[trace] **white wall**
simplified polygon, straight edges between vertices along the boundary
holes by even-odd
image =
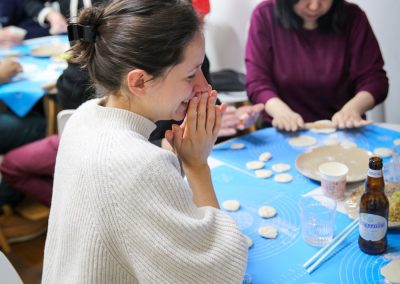
[[[211,14],[206,18],[207,23],[205,32],[206,38],[206,51],[211,63],[211,70],[215,71],[227,68],[233,69],[238,71],[245,72],[244,59],[244,52],[250,15],[255,6],[263,0],[211,0]],[[385,68],[388,74],[390,85],[389,95],[383,106],[379,106],[368,114],[374,121],[379,122],[400,123],[400,30],[398,22],[398,13],[400,10],[400,0],[352,0],[356,3],[367,13],[368,17],[380,44],[385,62]]]

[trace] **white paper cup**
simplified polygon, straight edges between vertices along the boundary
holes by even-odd
[[[344,199],[344,194],[346,187],[346,177],[349,170],[345,164],[337,162],[328,162],[320,165],[318,168],[321,179],[321,186],[323,194],[332,198],[339,200]]]

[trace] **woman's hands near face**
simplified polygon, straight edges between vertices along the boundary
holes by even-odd
[[[364,126],[372,123],[372,122],[368,120],[364,120],[361,115],[357,112],[352,110],[344,109],[342,108],[341,110],[334,114],[331,120],[338,128],[356,128]]]
[[[272,122],[272,126],[273,126],[279,130],[284,131],[289,131],[293,132],[303,128],[304,126],[304,122],[302,117],[297,113],[290,110],[291,111],[286,111],[275,115],[273,118]]]
[[[181,126],[173,125],[172,130],[166,131],[165,137],[171,145],[178,156],[181,160],[184,168],[189,169],[193,169],[202,167],[207,164],[207,159],[217,138],[221,125],[222,114],[226,107],[226,105],[216,106],[216,99],[217,95],[216,91],[210,91],[197,94],[190,101],[186,117],[184,122]]]

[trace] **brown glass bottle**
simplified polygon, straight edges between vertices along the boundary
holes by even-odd
[[[388,215],[389,203],[384,191],[385,186],[383,177],[382,168],[383,166],[381,157],[371,157],[369,160],[369,165],[368,176],[365,185],[365,191],[360,200],[359,217],[359,236],[358,243],[361,250],[368,254],[381,254],[387,249],[387,237]]]

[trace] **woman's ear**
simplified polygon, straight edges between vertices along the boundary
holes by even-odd
[[[139,95],[143,94],[145,89],[145,82],[151,77],[148,73],[143,70],[139,69],[134,69],[127,74],[127,85],[130,92],[134,94]]]

